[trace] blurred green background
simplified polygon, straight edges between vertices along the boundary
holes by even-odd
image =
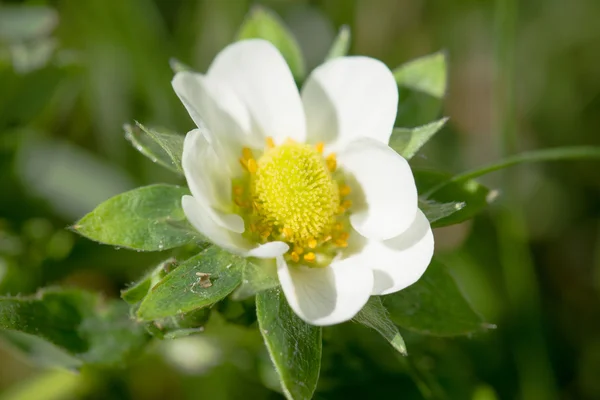
[[[60,0],[0,2],[0,294],[29,294],[46,285],[80,286],[117,298],[120,290],[165,256],[117,250],[85,240],[63,229],[102,201],[125,190],[154,182],[180,183],[179,178],[142,157],[123,137],[122,124],[135,120],[184,132],[193,126],[170,86],[169,58],[174,57],[203,72],[217,52],[233,40],[242,20],[255,3],[275,9],[299,40],[309,69],[321,63],[341,24],[350,26],[354,37],[350,53],[374,56],[392,68],[413,58],[446,49],[449,57],[449,90],[442,108],[402,89],[398,125],[415,126],[443,114],[452,119],[414,160],[413,165],[461,171],[519,151],[565,145],[600,145],[600,0],[280,0],[264,1],[220,0]],[[315,398],[492,399],[599,399],[600,391],[600,165],[581,161],[519,167],[481,179],[498,193],[490,209],[471,222],[435,231],[437,252],[451,270],[473,307],[498,328],[473,337],[431,338],[403,331],[410,356],[402,359],[378,335],[350,322],[324,331],[323,369]],[[118,370],[85,369],[79,375],[38,366],[0,341],[0,399],[195,399],[280,398],[275,377],[257,329],[224,322],[217,314],[204,334],[167,342],[154,342],[143,356]],[[23,12],[14,6],[45,6]]]

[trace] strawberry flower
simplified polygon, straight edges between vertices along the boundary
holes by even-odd
[[[300,318],[313,325],[331,325],[352,319],[372,295],[384,295],[401,290],[417,281],[425,271],[433,255],[434,239],[428,220],[418,207],[417,188],[408,162],[388,146],[398,108],[398,89],[391,71],[379,60],[357,56],[335,58],[315,68],[299,93],[287,64],[277,49],[267,41],[254,39],[233,43],[219,53],[206,74],[178,72],[171,83],[198,128],[186,134],[182,163],[191,194],[182,198],[183,209],[189,222],[212,243],[228,251],[247,257],[276,259],[279,281],[290,306]]]

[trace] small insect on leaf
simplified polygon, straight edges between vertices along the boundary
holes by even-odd
[[[203,288],[207,288],[212,286],[212,283],[210,279],[210,273],[196,272],[195,275],[199,277],[198,282],[197,280],[196,284]]]

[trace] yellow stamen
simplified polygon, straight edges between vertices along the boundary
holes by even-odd
[[[247,161],[247,165],[248,171],[252,174],[256,173],[257,169],[258,171],[258,166],[255,160],[251,158]]]
[[[265,230],[263,231],[262,231],[260,235],[261,235],[262,238],[266,239],[271,235],[271,231],[269,230]]]
[[[290,257],[294,262],[298,262],[300,259],[300,257],[298,253],[294,252],[293,251],[290,255]]]
[[[352,206],[352,202],[349,200],[344,200],[341,204],[342,207],[346,210],[347,210]]]
[[[273,141],[272,137],[267,137],[265,140],[267,149],[271,149],[275,147],[274,139]]]
[[[288,238],[292,238],[293,234],[293,230],[288,227],[284,227],[286,228],[283,228],[283,234]]]
[[[242,186],[236,185],[233,188],[233,193],[237,196],[241,196],[243,194],[244,190],[244,188]]]
[[[350,194],[351,192],[351,190],[350,186],[346,185],[341,185],[339,188],[339,192],[340,196],[346,196]]]
[[[335,223],[333,227],[334,230],[339,231],[343,230],[343,224],[339,222],[337,223]]]
[[[329,170],[329,171],[333,172],[336,170],[337,166],[336,154],[334,153],[330,153],[326,158],[326,164]]]
[[[239,161],[241,165],[244,169],[248,170],[248,165],[246,160],[242,157],[239,160]]]
[[[308,262],[313,262],[316,258],[315,253],[313,252],[309,252],[303,256],[304,260]]]
[[[304,253],[304,248],[301,247],[296,245],[293,250],[296,253],[300,255]]]
[[[253,154],[251,149],[247,147],[244,147],[242,150],[242,154],[244,159],[247,160],[249,160],[253,158]]]
[[[334,242],[335,245],[339,247],[343,247],[344,248],[348,246],[348,245],[347,241],[340,239],[336,239]]]
[[[324,150],[324,143],[322,142],[318,142],[315,146],[316,151],[322,154]]]
[[[312,249],[316,248],[317,244],[317,240],[313,238],[312,238],[308,240],[308,247]]]
[[[344,240],[348,240],[349,236],[349,233],[347,232],[342,232],[341,234],[340,232],[339,239],[346,241]]]

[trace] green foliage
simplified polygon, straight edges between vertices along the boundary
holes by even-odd
[[[322,329],[308,324],[301,320],[290,308],[283,294],[280,289],[270,289],[259,293],[256,298],[257,316],[260,330],[274,365],[279,375],[284,393],[288,399],[299,400],[311,399],[317,384],[320,372],[322,345]]]
[[[207,308],[201,308],[189,312],[176,315],[165,318],[155,320],[146,324],[146,328],[150,334],[160,339],[174,339],[187,336],[194,334],[203,332],[204,328],[210,317],[211,313],[211,309]]]
[[[62,355],[56,358],[56,362],[63,363],[66,359],[72,368],[83,364],[114,365],[121,363],[145,344],[148,338],[142,326],[138,325],[129,318],[127,305],[119,301],[103,302],[98,295],[73,289],[69,290],[47,289],[32,297],[0,297],[0,329],[29,335],[4,336],[10,339],[15,338],[15,344],[23,349],[33,350],[42,348]],[[32,336],[47,343],[41,345],[31,340]],[[47,344],[54,345],[58,349],[53,349]],[[76,364],[73,360],[80,361]]]
[[[164,261],[147,273],[140,279],[127,288],[121,291],[121,297],[128,303],[132,305],[136,304],[142,301],[151,289],[169,272],[177,266],[177,261],[173,258]]]
[[[421,199],[420,205],[425,213],[433,218],[432,222],[434,227],[439,227],[451,225],[466,221],[485,209],[494,196],[489,189],[473,180],[467,180],[460,182],[450,183],[434,193],[429,197],[423,195],[431,188],[442,182],[447,182],[453,175],[444,172],[429,170],[414,170],[414,176]],[[447,216],[442,215],[448,212]]]
[[[438,203],[434,201],[428,200],[419,200],[419,207],[423,212],[432,226],[434,228],[442,226],[446,226],[442,223],[443,224],[438,223],[439,220],[443,220],[453,214],[459,211],[466,206],[464,202]],[[449,218],[447,221],[453,222]],[[447,226],[451,224],[446,222]]]
[[[42,6],[32,7],[12,6],[0,5],[0,40],[11,43],[28,41],[48,35],[58,23],[58,16],[55,10],[51,8]]]
[[[410,160],[419,150],[423,146],[444,126],[448,119],[449,118],[443,118],[439,120],[416,128],[394,128],[392,135],[390,139],[389,146],[405,158],[405,159]]]
[[[370,298],[366,305],[363,308],[354,318],[355,321],[365,326],[375,330],[383,337],[401,354],[405,356],[407,355],[406,346],[402,337],[397,328],[390,319],[389,314],[385,307],[383,305],[380,297],[375,296]]]
[[[245,299],[252,296],[261,291],[273,288],[279,285],[276,267],[274,260],[250,260],[245,265],[243,272],[243,278],[242,283],[238,289],[232,294],[232,297],[237,300]]]
[[[296,80],[302,80],[306,73],[305,62],[299,44],[293,35],[287,28],[281,19],[274,13],[263,7],[255,6],[249,14],[243,24],[238,33],[237,40],[256,38],[264,39],[272,43],[281,53],[288,64],[293,75]]]
[[[424,334],[436,336],[454,336],[482,332],[492,326],[485,323],[482,319],[471,307],[464,297],[451,276],[443,265],[434,259],[422,277],[416,283],[401,291],[382,297],[383,304],[387,309],[393,322],[400,327]]]
[[[351,31],[348,26],[344,25],[340,29],[327,55],[326,60],[330,60],[334,58],[346,56],[350,48],[351,42]]]
[[[445,52],[437,52],[408,62],[395,69],[393,72],[398,84],[412,89],[426,93],[437,98],[442,98],[446,92],[447,80],[447,73],[446,56]]]
[[[189,193],[187,188],[172,185],[156,184],[135,189],[116,196],[102,203],[93,211],[85,216],[73,226],[73,230],[88,238],[106,244],[142,251],[160,251],[184,245],[192,241],[194,236],[181,207],[181,197]]]
[[[215,247],[210,247],[197,255],[187,260],[157,283],[143,300],[137,312],[137,317],[141,320],[148,321],[175,316],[214,304],[227,296],[240,284],[242,277],[242,271],[246,262],[244,259],[226,252]]]
[[[135,126],[124,124],[125,135],[126,139],[131,142],[136,149],[151,160],[179,174],[183,174],[183,169],[181,163],[183,151],[184,136],[179,134],[162,130],[151,129],[144,126],[137,121]]]

